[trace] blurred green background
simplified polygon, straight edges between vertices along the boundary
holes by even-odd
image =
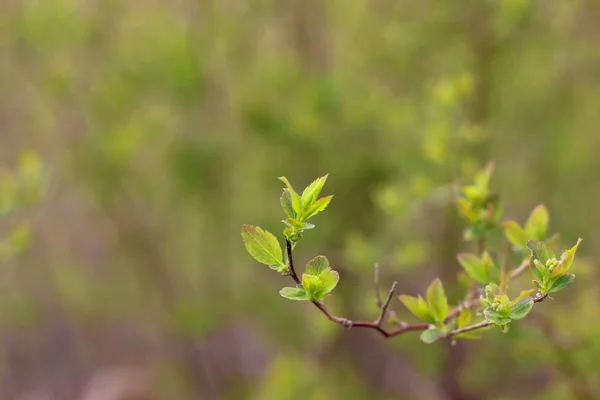
[[[4,262],[0,269],[0,398],[21,400],[242,399],[260,400],[389,399],[600,399],[600,295],[596,268],[600,157],[600,9],[597,0],[284,0],[5,0],[0,3],[0,165],[15,171],[21,152],[29,148],[41,159],[46,183],[39,202],[1,220],[2,235],[24,223],[31,228],[31,249]],[[330,323],[309,304],[286,301],[277,292],[290,281],[253,261],[243,248],[239,228],[247,222],[281,234],[280,183],[275,177],[286,175],[298,189],[329,172],[324,192],[336,196],[295,252],[298,265],[324,253],[341,275],[340,285],[329,302],[336,315],[374,319],[373,263],[381,263],[383,289],[398,279],[399,293],[420,294],[435,276],[442,276],[454,305],[460,300],[455,253],[472,249],[461,238],[462,225],[447,194],[450,183],[470,178],[488,159],[497,162],[492,186],[503,194],[506,216],[521,222],[535,205],[545,202],[551,213],[551,229],[571,245],[581,236],[575,283],[504,334],[495,328],[480,341],[425,345],[411,332],[387,341],[370,330],[344,330]],[[401,318],[414,321],[395,299],[393,307]],[[532,278],[526,275],[514,285],[528,287]]]

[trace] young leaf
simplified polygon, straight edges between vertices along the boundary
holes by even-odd
[[[561,276],[553,283],[551,287],[548,291],[548,293],[552,293],[564,289],[564,288],[572,283],[575,277],[575,275],[574,274],[566,273]]]
[[[284,189],[283,188],[283,192],[280,201],[282,207],[287,216],[291,219],[295,219],[297,217],[294,210],[292,199],[292,195],[288,188]]]
[[[527,247],[531,250],[533,257],[538,260],[544,266],[548,260],[555,257],[554,253],[541,241],[537,240],[529,240],[527,243]]]
[[[288,180],[285,176],[282,176],[278,178],[278,179],[285,183],[290,194],[291,195],[292,207],[295,213],[295,215],[300,215],[302,212],[302,206],[301,199],[297,193],[294,190],[292,186]]]
[[[540,240],[543,240],[546,235],[549,219],[549,214],[547,208],[543,205],[538,205],[531,213],[527,220],[525,225],[525,229],[528,235],[532,238]]]
[[[421,320],[431,323],[435,322],[435,320],[431,314],[424,300],[419,295],[419,298],[407,295],[399,295],[398,298],[408,310]]]
[[[312,182],[303,192],[301,197],[303,206],[303,212],[314,203],[318,197],[327,179],[328,175],[319,178]]]
[[[466,308],[462,308],[459,315],[457,322],[458,322],[458,327],[461,328],[468,326],[472,318],[472,315],[470,310]]]
[[[505,235],[508,241],[515,246],[519,248],[526,248],[527,242],[530,238],[528,234],[519,224],[514,221],[507,221],[503,224],[504,228]]]
[[[339,280],[339,276],[338,272],[330,268],[327,268],[319,274],[319,278],[321,281],[323,289],[323,296],[329,293],[336,287]]]
[[[310,206],[302,216],[302,220],[305,220],[317,214],[322,211],[326,208],[333,197],[333,195],[331,195],[320,199]]]
[[[560,276],[566,272],[567,272],[573,262],[576,251],[582,240],[583,239],[579,238],[575,246],[568,250],[564,251],[558,264],[552,272],[552,277],[556,277]]]
[[[309,298],[306,292],[303,288],[299,287],[285,287],[279,291],[280,295],[285,298],[292,300],[299,300],[297,301],[305,300],[309,300]]]
[[[513,308],[510,317],[513,320],[518,320],[524,318],[529,312],[532,309],[534,302],[532,297],[526,297],[513,304]]]
[[[302,285],[308,296],[312,300],[320,300],[323,295],[323,285],[321,279],[317,276],[306,274],[302,274]]]
[[[490,281],[485,267],[480,259],[476,255],[467,253],[462,253],[457,256],[459,262],[464,269],[467,274],[474,280],[482,284],[486,284]]]
[[[489,187],[489,183],[494,170],[495,166],[494,162],[489,162],[486,166],[484,170],[479,172],[475,176],[475,186],[481,191],[487,191]]]
[[[282,250],[278,241],[274,235],[269,232],[264,230],[259,227],[248,225],[243,225],[241,233],[246,249],[255,260],[263,264],[271,266],[280,266],[279,270],[283,270],[287,268],[283,262],[282,257]]]
[[[305,272],[308,274],[317,276],[327,268],[329,267],[329,262],[325,256],[317,256],[310,261],[306,266]]]
[[[430,285],[427,290],[427,300],[430,312],[435,319],[440,322],[444,320],[448,313],[449,308],[443,286],[439,278],[436,278]]]
[[[428,329],[424,331],[421,333],[420,338],[424,343],[429,344],[430,344],[446,336],[446,332],[443,330],[436,328],[431,328],[433,329]]]
[[[483,312],[486,320],[493,323],[497,325],[504,325],[510,323],[511,319],[509,318],[504,317],[497,312],[490,308],[486,308]]]

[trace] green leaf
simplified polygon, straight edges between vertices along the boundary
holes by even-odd
[[[443,330],[436,328],[431,328],[433,329],[428,329],[422,332],[420,336],[420,339],[425,343],[430,344],[436,341],[445,337],[447,333]]]
[[[577,250],[582,240],[583,239],[579,238],[575,246],[570,249],[563,252],[560,260],[558,264],[552,272],[552,277],[557,277],[562,275],[567,272],[571,265],[574,259]]]
[[[407,309],[417,317],[422,320],[431,323],[435,322],[435,320],[431,314],[425,302],[421,296],[417,297],[406,295],[399,295],[398,298]]]
[[[489,185],[495,166],[494,162],[489,162],[486,166],[484,170],[479,172],[475,176],[475,185],[479,190],[483,192],[488,191]]]
[[[514,221],[506,221],[504,224],[504,229],[505,235],[508,241],[515,246],[519,248],[525,248],[529,239],[531,239],[528,234],[519,224]]]
[[[283,262],[282,257],[282,250],[278,241],[274,235],[269,232],[264,230],[259,227],[248,225],[243,225],[241,233],[246,249],[255,260],[263,264],[271,266],[280,266],[279,270],[282,271],[287,268]]]
[[[538,205],[531,213],[528,218],[525,225],[525,230],[531,239],[532,238],[542,240],[545,238],[549,221],[549,214],[547,208],[543,205]]]
[[[312,275],[308,274],[302,274],[302,285],[304,289],[308,295],[309,299],[314,300],[320,300],[323,295],[323,285],[321,279],[317,276]]]
[[[327,268],[319,274],[319,278],[321,281],[323,289],[323,295],[330,293],[337,285],[339,281],[339,276],[338,272],[330,268]]]
[[[532,297],[527,297],[520,300],[513,304],[513,308],[509,317],[513,320],[519,320],[525,317],[529,313],[533,306],[534,302]]]
[[[504,325],[510,323],[511,319],[503,316],[498,313],[491,308],[487,308],[483,311],[486,320],[493,323],[497,325]]]
[[[459,262],[464,269],[467,274],[474,280],[482,284],[486,284],[489,283],[489,277],[485,268],[482,262],[476,255],[468,253],[462,253],[457,256]]]
[[[307,211],[303,214],[302,219],[303,220],[310,218],[315,215],[324,210],[328,205],[333,197],[333,195],[331,195],[320,199],[310,206]]]
[[[280,295],[285,298],[292,300],[296,300],[300,301],[305,300],[309,300],[308,294],[306,292],[303,288],[299,287],[285,287],[279,291]]]
[[[559,291],[563,289],[567,286],[571,284],[575,278],[575,274],[566,273],[561,276],[553,283],[551,287],[548,291],[548,293],[551,293]]]
[[[472,206],[471,202],[466,199],[462,198],[457,198],[457,205],[459,212],[464,218],[473,223],[478,220],[478,215]]]
[[[327,268],[329,267],[329,263],[326,257],[321,255],[316,257],[309,261],[309,262],[306,266],[305,273],[312,275],[317,276]]]
[[[278,178],[278,179],[285,183],[291,195],[292,207],[295,213],[295,215],[301,215],[302,211],[302,206],[301,199],[297,193],[294,190],[292,186],[288,180],[285,176],[282,176]]]
[[[304,212],[307,209],[315,202],[323,187],[326,182],[328,175],[319,178],[314,181],[307,187],[305,189],[302,194],[301,198]]]
[[[462,308],[459,315],[457,320],[458,324],[458,327],[461,328],[468,326],[472,318],[472,314],[470,310],[466,308]]]
[[[545,265],[548,260],[555,257],[554,253],[541,241],[537,240],[529,240],[527,243],[527,247],[531,250],[533,257],[541,262],[542,265]]]
[[[283,192],[280,201],[282,207],[287,216],[291,219],[295,219],[297,217],[294,210],[292,199],[292,195],[288,188],[284,189],[283,188]]]
[[[430,285],[427,290],[427,300],[430,312],[435,319],[440,322],[444,320],[448,313],[449,306],[448,305],[447,300],[441,280],[437,277]]]

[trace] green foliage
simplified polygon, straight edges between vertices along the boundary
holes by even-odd
[[[325,209],[333,197],[332,195],[317,199],[327,179],[328,175],[317,179],[304,189],[301,196],[295,191],[287,178],[282,176],[278,178],[288,186],[284,190],[280,199],[281,205],[288,218],[282,221],[287,227],[284,231],[284,235],[294,244],[300,239],[304,231],[313,228],[315,226],[304,221],[314,216]]]
[[[459,262],[469,276],[474,280],[481,284],[486,284],[490,282],[499,283],[500,273],[499,269],[495,264],[488,252],[484,252],[480,257],[470,253],[462,253],[457,256]]]
[[[425,330],[421,333],[420,338],[424,343],[430,344],[446,336],[447,332],[443,329],[437,328],[432,328]]]
[[[492,192],[489,186],[494,167],[494,163],[489,163],[486,168],[475,175],[474,184],[465,186],[458,190],[456,202],[458,209],[459,215],[467,221],[468,225],[464,233],[465,240],[473,240],[482,238],[490,231],[496,229],[501,218],[503,210],[498,195]]]
[[[267,231],[262,230],[261,228],[249,225],[244,225],[242,228],[242,236],[246,249],[255,260],[270,267],[275,270],[281,272],[287,272],[287,266],[283,263],[282,254],[282,250],[277,239],[274,235]]]
[[[506,270],[497,266],[489,251],[482,249],[488,233],[500,227],[501,208],[498,194],[493,193],[489,187],[493,166],[490,162],[484,170],[476,174],[474,184],[466,186],[459,191],[457,201],[459,212],[468,222],[469,226],[465,240],[478,239],[480,254],[466,253],[458,254],[457,259],[467,275],[476,283],[485,286],[484,294],[479,298],[485,320],[471,325],[473,302],[466,302],[451,312],[442,282],[439,278],[433,280],[426,290],[426,300],[421,296],[398,295],[398,299],[415,316],[428,324],[426,329],[419,325],[421,341],[431,343],[443,338],[474,339],[480,336],[473,331],[496,324],[504,333],[508,332],[511,322],[525,318],[532,309],[536,301],[542,301],[548,294],[562,289],[573,281],[575,275],[567,273],[572,263],[581,239],[558,260],[544,242],[528,237],[543,238],[546,234],[549,218],[547,209],[542,205],[535,207],[522,229],[514,220],[503,223],[506,237],[519,250],[524,242],[531,252],[529,264],[536,278],[535,283],[537,290],[524,290],[512,301],[508,294],[510,276]],[[300,279],[293,268],[292,250],[306,229],[311,229],[315,226],[304,221],[325,208],[332,196],[317,199],[327,179],[327,175],[313,181],[299,196],[285,176],[278,178],[286,184],[280,200],[284,212],[288,218],[284,220],[288,254],[287,265],[283,263],[281,248],[275,236],[257,227],[244,224],[242,234],[247,251],[258,261],[280,272],[291,275],[297,286],[281,288],[280,295],[291,300],[305,300],[320,302],[335,288],[339,280],[339,274],[331,268],[326,256],[317,256],[308,262]],[[321,303],[316,304],[331,320],[350,326],[354,323],[345,319],[331,316]],[[362,322],[360,326],[381,328],[381,317],[375,323]],[[513,273],[521,273],[525,264]],[[382,305],[382,314],[388,307]]]
[[[427,290],[427,300],[430,312],[435,319],[438,323],[442,324],[448,313],[449,309],[447,300],[442,283],[439,278],[436,278],[430,285]]]
[[[425,301],[421,296],[415,297],[407,295],[401,295],[397,297],[407,309],[417,317],[422,320],[429,323],[435,323],[436,320],[429,310],[429,307]]]
[[[522,250],[526,249],[528,240],[536,240],[540,241],[544,240],[547,234],[547,230],[549,221],[549,214],[547,208],[543,205],[538,205],[530,214],[523,228],[516,221],[509,220],[504,223],[505,233],[507,240],[516,247]]]
[[[559,261],[556,259],[555,255],[543,242],[535,240],[531,240],[527,242],[527,247],[531,250],[530,263],[530,267],[536,279],[534,283],[543,295],[544,294],[559,291],[571,283],[575,277],[572,273],[565,276],[574,260],[575,254],[582,240],[580,237],[576,244],[570,249],[563,252]]]
[[[333,196],[317,199],[327,179],[326,175],[314,181],[306,187],[301,196],[297,194],[288,180],[284,177],[278,178],[287,185],[281,197],[281,205],[288,218],[282,222],[287,226],[284,231],[284,235],[289,242],[294,245],[301,237],[304,230],[314,228],[314,225],[306,223],[305,220],[324,210]],[[335,289],[339,280],[339,273],[332,269],[326,257],[322,256],[316,256],[306,265],[305,272],[302,276],[300,283],[295,287],[286,287],[280,290],[280,296],[293,300],[302,300],[321,301]],[[276,237],[272,234],[257,227],[245,224],[242,228],[242,236],[246,249],[255,260],[283,274],[291,273],[289,266],[283,263],[282,250]]]

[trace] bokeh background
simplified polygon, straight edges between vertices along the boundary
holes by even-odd
[[[19,158],[23,151],[32,151],[42,162],[43,186],[38,200],[2,219],[2,232],[15,247],[25,240],[13,230],[29,226],[30,249],[6,258],[0,269],[0,398],[21,400],[242,399],[259,400],[386,399],[600,399],[600,318],[596,230],[600,223],[600,156],[600,8],[596,0],[285,0],[3,0],[0,4],[0,164],[14,172],[36,163]],[[579,235],[584,238],[574,270],[579,279],[553,301],[544,302],[505,335],[495,328],[480,341],[426,345],[411,333],[388,340],[363,329],[344,330],[330,323],[309,304],[283,300],[277,292],[290,281],[251,260],[239,236],[242,223],[254,224],[281,234],[280,175],[286,175],[298,189],[329,172],[325,193],[336,196],[295,251],[298,265],[324,253],[342,276],[330,306],[338,315],[370,319],[376,316],[372,265],[381,263],[383,291],[398,279],[400,293],[421,294],[435,276],[442,276],[454,305],[461,299],[456,253],[473,248],[460,237],[463,226],[448,195],[451,183],[466,180],[490,159],[497,164],[492,186],[503,195],[506,216],[521,222],[539,202],[549,206],[552,228],[571,246]],[[400,318],[415,322],[397,300],[393,302]],[[528,288],[531,277],[525,276],[514,285]]]

